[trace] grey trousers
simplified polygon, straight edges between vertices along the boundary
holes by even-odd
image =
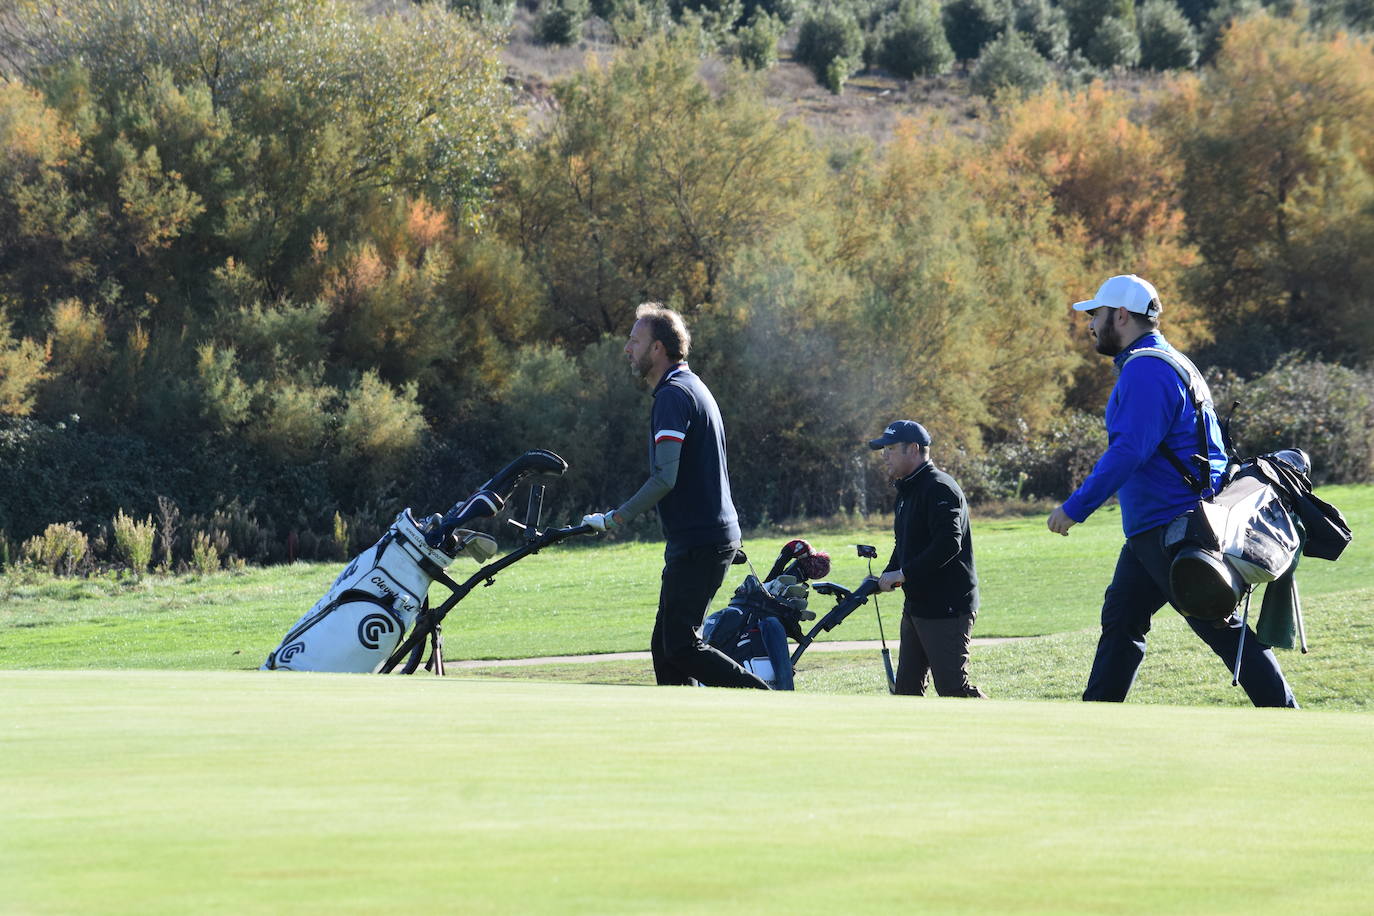
[[[932,674],[936,691],[941,697],[987,697],[984,693],[968,681],[967,669],[971,634],[976,612],[952,618],[920,618],[904,612],[901,618],[899,659],[896,677],[896,693],[902,695],[924,695],[927,677]]]

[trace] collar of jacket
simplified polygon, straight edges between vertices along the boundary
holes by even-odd
[[[688,371],[688,364],[684,361],[672,365],[663,375],[653,390],[655,394],[678,373],[684,371]]]
[[[923,464],[909,475],[894,482],[893,485],[897,488],[899,492],[905,492],[911,489],[923,474],[934,468],[933,462],[929,458]]]
[[[1123,364],[1132,352],[1146,347],[1171,348],[1160,331],[1154,330],[1145,333],[1128,345],[1114,357],[1114,367],[1119,372]]]

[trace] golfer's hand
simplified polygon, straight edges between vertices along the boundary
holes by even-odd
[[[899,569],[884,572],[878,580],[878,590],[881,592],[892,592],[895,588],[904,584],[905,578],[903,571]]]
[[[616,527],[618,523],[615,517],[615,510],[603,513],[596,513],[585,515],[582,520],[582,524],[587,525],[599,532],[606,532]]]
[[[1050,531],[1063,536],[1067,536],[1070,528],[1078,523],[1064,512],[1061,506],[1053,511],[1047,519],[1047,526]]]

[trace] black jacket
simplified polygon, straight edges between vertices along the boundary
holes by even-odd
[[[895,548],[886,570],[902,569],[904,576],[905,611],[913,616],[923,618],[958,617],[978,610],[979,598],[967,504],[961,489],[953,478],[927,461],[916,472],[896,482],[897,496],[894,519]]]

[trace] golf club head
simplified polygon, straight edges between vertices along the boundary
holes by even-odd
[[[874,559],[878,558],[877,549],[873,546],[860,544],[855,545],[857,556],[861,558]]]
[[[455,557],[462,556],[468,557],[480,564],[484,563],[497,553],[498,545],[495,539],[489,535],[467,529],[460,529],[452,532],[451,539],[456,548],[450,554]]]

